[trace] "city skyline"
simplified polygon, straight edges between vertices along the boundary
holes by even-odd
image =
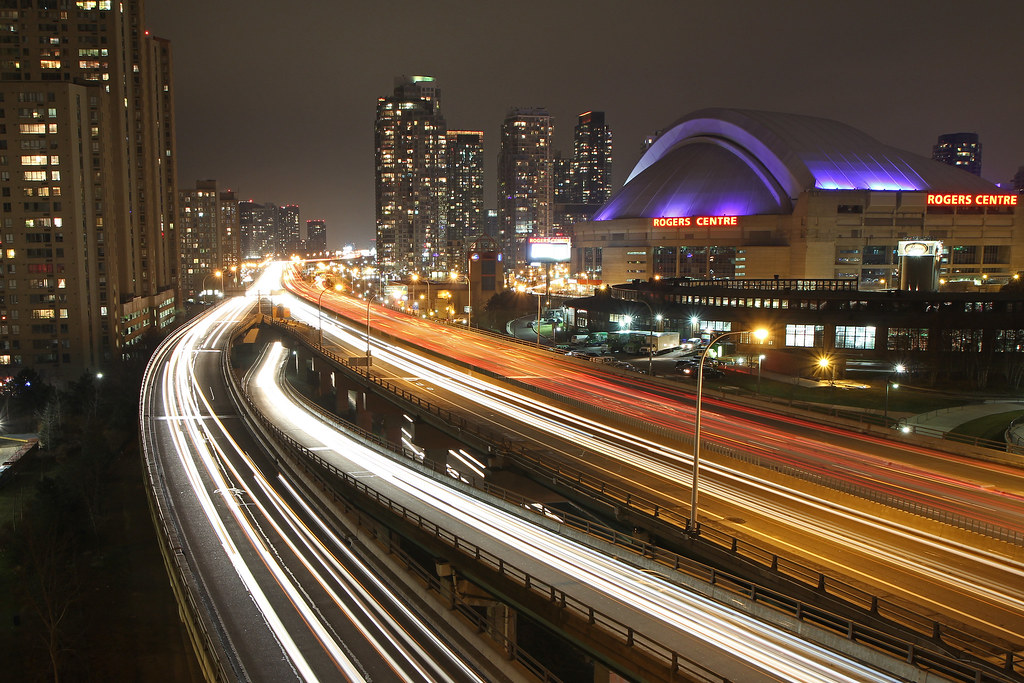
[[[243,198],[300,204],[304,214],[327,219],[329,246],[367,242],[374,234],[373,129],[375,103],[397,74],[434,76],[443,84],[449,128],[483,130],[486,140],[498,141],[501,122],[510,107],[544,107],[555,117],[554,149],[570,155],[575,117],[588,109],[604,111],[617,139],[612,187],[618,189],[641,154],[644,137],[703,107],[728,106],[820,116],[848,123],[887,144],[928,156],[937,136],[954,131],[977,132],[985,145],[983,178],[1006,183],[1024,162],[1021,95],[1012,86],[1015,61],[1006,57],[1024,15],[1023,6],[991,1],[964,7],[921,2],[861,4],[857,13],[838,6],[809,6],[687,7],[675,2],[647,2],[624,14],[614,2],[519,3],[514,13],[499,6],[452,2],[439,9],[398,2],[363,7],[321,6],[307,15],[261,1],[202,5],[194,0],[150,0],[145,27],[172,42],[175,62],[180,185],[211,177]],[[487,146],[485,194],[486,208],[495,208],[497,145]],[[219,40],[214,27],[231,26],[232,40]],[[381,50],[385,35],[408,36]]]

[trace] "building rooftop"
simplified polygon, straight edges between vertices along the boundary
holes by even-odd
[[[697,111],[680,119],[662,133],[640,159],[624,185],[596,215],[594,220],[675,216],[782,214],[791,213],[793,202],[805,190],[851,190],[986,193],[998,190],[994,185],[967,172],[879,142],[862,131],[833,120],[794,114],[734,109],[716,108]]]

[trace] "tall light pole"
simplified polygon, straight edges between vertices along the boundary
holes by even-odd
[[[695,404],[695,434],[694,439],[690,513],[687,525],[686,532],[694,537],[698,536],[700,532],[697,520],[700,449],[703,370],[703,365],[707,355],[712,347],[726,337],[744,334],[753,334],[758,341],[763,343],[769,333],[767,329],[747,330],[726,332],[714,337],[706,348],[702,352],[698,366],[696,403]]]
[[[204,275],[202,292],[206,292],[206,283],[209,277],[214,277],[218,278],[222,277],[222,271],[216,270],[211,273],[208,273],[205,277]]]
[[[319,344],[322,348],[323,344],[322,314],[322,300],[323,296],[329,289],[325,286],[318,297],[318,317],[319,339]],[[339,284],[334,285],[334,291],[341,291],[341,285]]]
[[[648,375],[653,377],[653,359],[654,331],[653,329],[656,316],[659,321],[662,319],[662,315],[655,316],[655,315],[651,306],[647,301],[641,298],[636,299],[647,307],[650,314],[649,323],[648,346]]]
[[[896,364],[892,371],[886,375],[885,399],[884,403],[883,426],[888,426],[888,420],[889,394],[890,385],[895,389],[899,389],[899,384],[890,382],[894,374],[902,374],[905,370],[905,366],[901,364]]]
[[[761,380],[761,365],[765,357],[765,354],[759,354],[758,359],[758,365],[757,388],[756,393],[758,396],[760,392]]]
[[[537,296],[537,306],[536,329],[536,335],[537,339],[536,343],[537,347],[540,347],[540,338],[541,336],[540,331],[541,309],[542,295],[538,293]]]
[[[373,297],[367,291],[366,300],[366,349],[367,367],[369,368],[372,364],[370,337],[370,304]]]

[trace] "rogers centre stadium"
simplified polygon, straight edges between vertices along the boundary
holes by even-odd
[[[865,133],[836,121],[794,114],[719,108],[690,113],[660,134],[638,162],[624,185],[590,221],[574,225],[573,270],[595,280],[613,284],[655,278],[742,279],[858,279],[860,289],[891,288],[899,277],[899,242],[920,240],[939,245],[938,274],[944,282],[1005,283],[1024,268],[1024,234],[1017,193],[1010,193],[966,171],[880,143]]]

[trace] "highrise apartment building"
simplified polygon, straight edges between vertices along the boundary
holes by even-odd
[[[446,224],[447,228],[446,242],[447,268],[462,271],[466,269],[469,244],[484,233],[484,180],[483,131],[448,131],[446,144],[447,186],[448,191]]]
[[[300,252],[302,248],[302,240],[300,228],[300,207],[292,203],[279,207],[279,212],[277,228],[278,256],[289,257]]]
[[[177,200],[170,44],[144,31],[142,0],[88,0],[55,2],[27,0],[0,4],[0,215],[3,247],[0,251],[0,365],[6,374],[28,366],[59,382],[122,360],[148,331],[164,329],[175,321],[179,282],[179,245],[176,221]]]
[[[498,162],[498,211],[504,252],[508,262],[505,267],[515,268],[524,263],[526,239],[531,236],[548,236],[552,226],[554,181],[553,177],[551,143],[553,135],[553,118],[544,108],[513,108],[503,121]]]
[[[327,251],[326,221],[322,219],[312,219],[306,221],[306,237],[304,250],[307,255],[316,254],[321,254]]]
[[[572,159],[562,162],[570,168],[560,173],[556,170],[556,182],[555,205],[553,223],[558,232],[571,236],[575,224],[589,221],[611,195],[612,141],[611,131],[605,122],[604,112],[587,111],[579,115],[577,124],[574,129],[573,150]]]
[[[195,298],[204,289],[223,289],[222,283],[227,283],[236,271],[240,261],[238,202],[232,191],[219,191],[215,180],[196,181],[195,189],[180,191],[179,226],[182,247],[181,264],[182,293],[186,300]]]
[[[605,121],[605,112],[589,111],[579,115],[577,124],[574,130],[574,144],[571,171],[571,202],[579,204],[603,205],[611,195],[612,145],[612,133]]]
[[[446,159],[446,123],[441,112],[440,93],[434,78],[427,76],[400,77],[395,79],[393,95],[378,99],[375,126],[376,253],[378,269],[385,276],[424,272],[445,267],[441,246],[444,242],[447,192]]]
[[[977,176],[981,176],[982,148],[978,134],[961,132],[942,135],[938,137],[937,143],[933,147],[932,159],[953,166],[961,168]]]
[[[277,205],[271,203],[261,204],[250,199],[238,202],[239,222],[243,259],[260,260],[268,256],[273,256],[277,254],[277,228],[280,215]]]

